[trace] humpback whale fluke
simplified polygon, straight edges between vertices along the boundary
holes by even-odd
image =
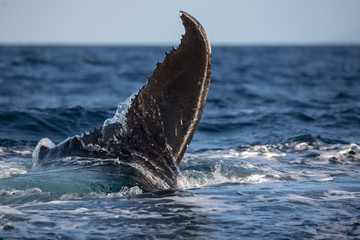
[[[119,159],[118,166],[130,169],[134,172],[127,177],[135,181],[145,190],[149,191],[176,187],[176,182],[180,172],[178,167],[185,152],[197,128],[204,109],[210,84],[211,66],[211,47],[206,32],[198,21],[190,15],[181,11],[180,14],[185,30],[178,48],[173,48],[165,57],[164,62],[158,63],[152,75],[131,101],[130,105],[125,115],[124,122],[113,122],[89,133],[70,138],[55,146],[44,144],[47,140],[41,140],[33,153],[39,165],[56,164],[58,159],[69,157],[112,159]]]

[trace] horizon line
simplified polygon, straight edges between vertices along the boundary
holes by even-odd
[[[0,42],[0,46],[95,46],[93,47],[100,46],[125,46],[156,47],[175,46],[179,46],[179,43],[165,42],[45,42],[32,41],[26,42],[27,41],[4,42]],[[360,45],[360,41],[349,41],[339,42],[333,41],[319,42],[315,41],[313,42],[217,42],[211,43],[211,46],[217,47],[236,46],[356,46]]]

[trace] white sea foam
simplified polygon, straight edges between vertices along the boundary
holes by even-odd
[[[28,161],[27,161],[31,154],[31,152],[28,147],[14,148],[0,147],[0,179],[2,179],[10,177],[15,175],[19,175],[26,174],[29,167]]]
[[[322,197],[323,200],[328,201],[334,201],[348,199],[359,199],[360,197],[360,192],[352,192],[340,190],[330,190],[324,193],[324,197]]]
[[[358,164],[360,161],[360,147],[356,144],[352,143],[354,144],[346,145],[335,145],[328,147],[320,149],[323,150],[321,153],[317,158],[322,161],[326,164],[330,162],[348,165],[350,165],[357,162]]]
[[[184,165],[195,166],[195,168],[195,169],[188,168],[182,171],[182,175],[178,181],[178,187],[185,189],[203,187],[209,185],[214,185],[227,183],[244,184],[251,184],[273,181],[277,181],[281,178],[282,174],[278,171],[271,168],[270,164],[274,164],[275,159],[284,155],[280,153],[276,153],[272,154],[266,147],[257,146],[241,152],[235,149],[225,150],[209,151],[200,153],[188,154],[187,153],[183,161]],[[196,168],[197,164],[206,165],[209,171],[201,171]]]
[[[291,142],[290,143],[271,145],[264,145],[244,146],[240,149],[218,150],[213,150],[196,153],[187,153],[182,162],[182,166],[185,167],[179,181],[178,186],[185,189],[203,187],[209,185],[228,183],[258,183],[283,180],[288,181],[288,180],[305,181],[310,180],[316,182],[332,182],[334,178],[333,174],[337,174],[343,172],[338,168],[333,168],[331,165],[335,163],[351,166],[355,164],[359,164],[360,154],[360,147],[356,144],[343,145],[339,144],[325,144],[321,142],[312,143],[300,142],[295,143]],[[304,166],[318,167],[312,170],[300,169],[297,166]],[[195,167],[200,164],[205,165],[209,170],[200,170]],[[359,173],[354,169],[353,174],[355,175]]]
[[[21,212],[15,208],[8,206],[0,205],[0,213],[11,215],[16,214],[20,215],[21,214],[23,213]]]
[[[6,197],[13,200],[17,199],[21,199],[26,197],[35,196],[49,196],[50,193],[47,192],[43,192],[41,189],[37,188],[30,188],[23,190],[19,190],[15,189],[9,190],[1,189],[0,191],[0,195],[2,198]]]
[[[27,167],[23,164],[16,162],[8,162],[0,161],[0,179],[3,179],[11,177],[11,176],[25,174],[27,173]]]
[[[262,157],[269,160],[275,160],[278,158],[287,156],[286,155],[286,153],[281,152],[269,146],[265,145],[254,145],[256,146],[249,147],[249,148],[242,151],[234,150],[236,149],[214,151],[215,156],[211,157],[211,158],[215,158],[219,157],[228,159],[229,158],[240,158],[245,159],[249,158]]]
[[[296,144],[294,148],[295,150],[300,151],[311,149],[313,149],[313,146],[312,146],[305,142],[301,142],[301,143]]]
[[[137,186],[133,186],[135,187],[122,187],[120,191],[119,192],[109,193],[98,193],[94,192],[86,193],[75,193],[65,194],[60,197],[61,200],[79,200],[93,198],[117,198],[142,194],[142,190]]]
[[[269,178],[269,175],[265,173],[260,173],[252,174],[248,176],[244,176],[230,175],[225,172],[227,171],[222,171],[222,166],[223,165],[219,164],[215,166],[215,170],[208,173],[203,172],[194,170],[187,170],[182,172],[182,175],[178,179],[177,187],[184,189],[199,188],[204,187],[210,185],[214,185],[227,183],[244,184],[252,184],[265,182],[272,181],[276,178],[281,178],[277,175],[272,175],[272,178]]]
[[[14,150],[13,152],[19,155],[28,155],[33,153],[29,150]]]

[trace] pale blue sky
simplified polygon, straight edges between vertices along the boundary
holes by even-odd
[[[212,44],[344,44],[351,43],[360,44],[360,0],[220,0],[184,0],[180,1],[162,0],[133,0],[129,1],[111,0],[0,0],[0,44],[137,44],[177,44],[184,31],[179,18],[179,10],[186,11],[198,19],[206,29]]]

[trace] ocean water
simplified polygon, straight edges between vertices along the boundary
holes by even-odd
[[[47,137],[58,143],[69,137],[102,125],[104,120],[113,116],[119,103],[124,101],[144,84],[159,60],[162,61],[169,46],[155,47],[98,47],[2,46],[0,50],[0,239],[220,239],[360,239],[360,46],[292,47],[213,47],[213,64],[212,79],[207,104],[198,129],[181,163],[182,176],[176,189],[145,193],[138,187],[125,187],[118,169],[101,164],[70,164],[66,166],[37,166],[33,164],[32,151],[41,138]]]

